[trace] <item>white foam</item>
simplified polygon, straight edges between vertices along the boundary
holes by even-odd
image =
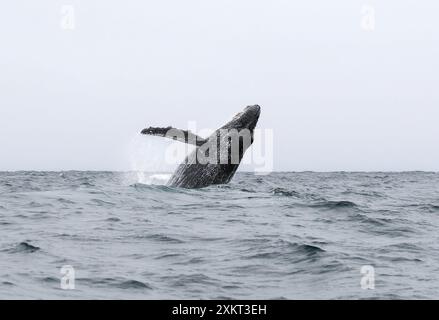
[[[175,161],[169,161],[166,156],[170,149],[169,148],[171,144],[177,144],[178,148],[185,147],[184,144],[159,137],[148,136],[136,134],[133,138],[128,149],[131,171],[135,174],[130,176],[131,183],[137,183],[159,185],[165,185],[171,176],[171,174],[184,159],[185,153],[181,154]]]
[[[138,182],[143,184],[154,185],[164,185],[167,183],[171,176],[171,174],[153,174],[142,172],[137,172]]]

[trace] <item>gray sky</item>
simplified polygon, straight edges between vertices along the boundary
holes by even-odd
[[[300,171],[365,170],[439,170],[439,19],[439,2],[432,0],[417,1],[399,0],[371,1],[338,0],[292,1],[225,0],[123,1],[108,0],[78,1],[19,0],[2,2],[0,8],[0,170],[129,170],[130,165],[127,147],[135,134],[147,125],[186,127],[189,120],[196,120],[198,127],[217,128],[248,104],[259,104],[263,107],[259,127],[274,129],[274,162],[276,170]],[[63,5],[74,5],[75,30],[65,30],[60,27]],[[361,27],[364,4],[375,8],[375,30],[367,31]]]

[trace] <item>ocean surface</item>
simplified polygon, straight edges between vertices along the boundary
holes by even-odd
[[[439,299],[439,174],[418,172],[400,173],[275,173],[265,176],[258,176],[251,173],[238,173],[230,184],[197,190],[187,190],[138,182],[164,182],[166,177],[140,177],[136,172],[2,172],[0,176],[0,298],[5,299],[322,299]],[[75,290],[61,289],[61,268],[67,265],[74,267]],[[367,275],[361,273],[363,266],[369,266]]]

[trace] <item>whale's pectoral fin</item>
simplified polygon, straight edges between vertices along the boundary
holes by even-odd
[[[179,141],[185,143],[192,144],[197,146],[201,146],[205,144],[207,140],[198,136],[194,134],[190,131],[178,129],[169,126],[165,128],[155,127],[150,127],[142,130],[140,134],[157,136],[164,137]]]

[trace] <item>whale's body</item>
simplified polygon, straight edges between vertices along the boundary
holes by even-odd
[[[186,143],[194,144],[198,147],[180,164],[167,183],[167,186],[187,188],[200,188],[218,184],[227,184],[234,176],[247,149],[253,142],[253,133],[260,115],[260,108],[257,104],[246,108],[235,116],[232,120],[214,132],[211,136],[206,139],[201,138],[188,131],[178,130],[171,127],[163,128],[150,128],[142,130],[142,134],[161,136],[171,138]]]

